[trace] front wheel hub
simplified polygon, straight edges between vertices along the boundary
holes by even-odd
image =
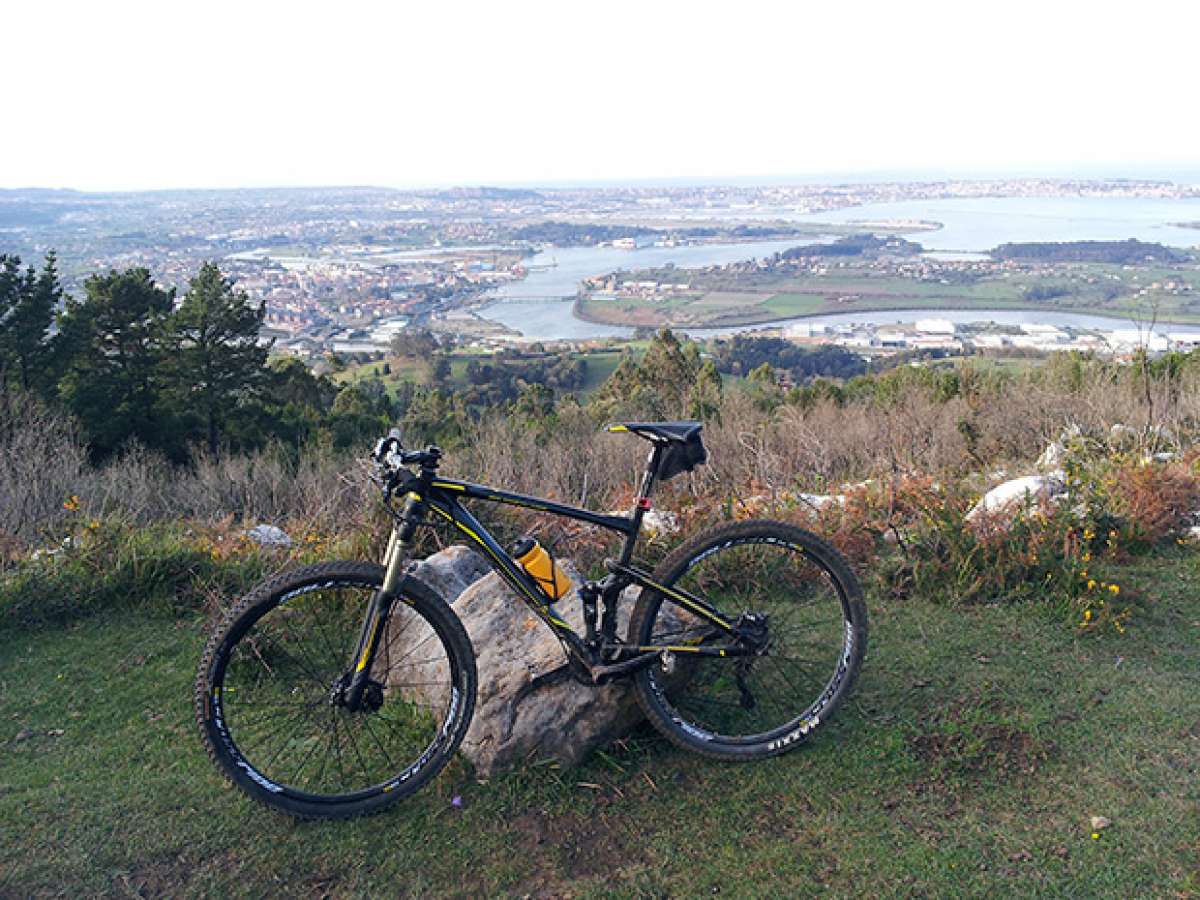
[[[383,685],[379,682],[373,680],[369,680],[364,688],[359,707],[360,710],[372,712],[376,711],[382,707],[384,699]]]
[[[330,689],[328,697],[330,706],[346,708],[356,712],[360,711],[373,712],[381,708],[384,701],[384,689],[382,683],[374,680],[368,680],[363,686],[357,703],[351,707],[349,694],[353,678],[352,673],[346,673],[335,680]]]

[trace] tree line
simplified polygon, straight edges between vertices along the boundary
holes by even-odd
[[[265,312],[211,262],[203,264],[182,295],[155,282],[147,268],[112,270],[89,277],[79,298],[65,294],[52,253],[38,269],[8,254],[0,255],[0,422],[17,391],[72,414],[97,462],[136,444],[185,463],[197,453],[241,452],[276,443],[301,447],[359,448],[397,422],[413,442],[436,441],[452,447],[479,418],[497,413],[535,429],[552,428],[563,403],[582,409],[598,423],[610,417],[643,415],[712,417],[718,414],[723,385],[712,360],[702,360],[698,346],[666,331],[654,336],[645,355],[627,354],[608,382],[585,402],[575,396],[587,377],[586,362],[563,353],[518,360],[503,352],[490,362],[468,362],[464,387],[451,383],[448,356],[432,335],[417,331],[401,335],[392,349],[399,355],[420,356],[429,367],[427,384],[398,383],[390,391],[378,377],[342,385],[296,358],[270,356],[270,345],[258,339]]]
[[[1149,262],[1173,263],[1186,261],[1192,257],[1185,252],[1176,250],[1159,243],[1144,242],[1132,238],[1122,241],[1029,242],[1021,243],[1006,243],[998,246],[989,252],[995,259],[1028,260],[1042,262],[1085,262],[1119,264],[1133,264]]]
[[[85,283],[80,299],[64,294],[53,253],[48,255],[40,270],[22,266],[17,256],[0,255],[0,385],[5,395],[15,387],[68,409],[83,426],[95,455],[104,457],[132,438],[180,459],[189,444],[204,445],[214,453],[233,424],[239,401],[262,395],[268,349],[257,342],[264,310],[254,306],[210,263],[203,265],[182,298],[155,283],[146,269],[136,268],[93,275]]]
[[[861,358],[838,347],[804,349],[782,339],[739,335],[703,346],[664,329],[651,337],[643,353],[627,350],[612,375],[587,398],[579,396],[587,374],[586,362],[566,354],[523,355],[501,352],[490,361],[470,360],[457,380],[450,378],[450,358],[434,336],[422,331],[403,332],[392,349],[398,356],[420,358],[428,368],[426,384],[403,382],[388,387],[379,377],[340,384],[294,357],[270,356],[270,346],[258,337],[265,312],[212,263],[204,263],[182,294],[156,283],[145,268],[113,270],[88,277],[81,297],[65,295],[52,253],[40,268],[24,266],[16,256],[0,255],[0,428],[7,419],[6,406],[19,391],[72,414],[96,460],[101,462],[135,443],[182,464],[197,455],[255,450],[273,442],[299,450],[312,447],[360,449],[397,422],[414,445],[432,440],[452,448],[492,415],[536,432],[549,434],[567,410],[573,423],[582,415],[596,424],[623,418],[719,419],[725,390],[721,372],[749,377],[747,388],[767,407],[841,392],[834,383],[857,377],[866,370]],[[800,387],[788,392],[779,387],[781,371]]]
[[[781,338],[736,334],[729,338],[715,340],[710,345],[715,365],[719,372],[736,376],[746,376],[765,364],[778,371],[785,372],[794,383],[801,383],[818,376],[847,379],[867,372],[866,364],[861,356],[842,347],[831,345],[806,348]]]
[[[852,257],[877,255],[884,253],[909,256],[919,254],[924,251],[922,245],[897,236],[880,237],[869,233],[862,233],[845,236],[829,243],[817,243],[798,246],[782,252],[779,257],[786,260],[809,257]]]
[[[270,346],[258,339],[265,309],[236,288],[214,263],[204,263],[183,294],[157,284],[145,268],[113,270],[88,277],[80,298],[65,294],[52,252],[41,267],[24,266],[16,255],[0,254],[0,420],[8,419],[7,406],[17,391],[69,412],[79,424],[94,459],[103,461],[134,442],[182,463],[196,453],[254,449],[274,441],[298,447],[320,442],[343,447],[369,440],[400,413],[393,403],[356,386],[341,387],[295,358],[269,358]]]

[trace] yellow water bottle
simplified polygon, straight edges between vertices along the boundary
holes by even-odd
[[[552,600],[558,600],[569,592],[572,586],[572,581],[549,555],[536,539],[527,536],[519,540],[512,548],[512,556],[516,561],[542,588]]]

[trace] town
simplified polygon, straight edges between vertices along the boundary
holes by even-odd
[[[1001,308],[1039,303],[1127,318],[1132,305],[1157,303],[1177,321],[1187,321],[1196,286],[1195,273],[1127,269],[918,252],[921,235],[938,225],[921,221],[858,222],[838,227],[804,218],[869,204],[924,199],[1011,197],[1196,199],[1200,187],[1158,181],[996,180],[723,186],[641,186],[547,189],[465,188],[417,191],[362,188],[152,192],[136,194],[88,194],[71,191],[0,191],[0,246],[30,261],[54,251],[68,291],[80,295],[89,274],[134,266],[146,268],[159,283],[183,291],[203,260],[216,261],[244,292],[267,307],[263,335],[280,351],[315,359],[328,352],[379,352],[405,327],[429,328],[450,340],[475,339],[488,346],[520,345],[529,337],[481,313],[502,287],[522,284],[531,275],[533,254],[553,247],[672,248],[788,240],[796,249],[722,265],[645,273],[589,272],[575,310],[581,319],[637,327],[755,327],[801,316],[895,307]],[[800,253],[811,242],[846,240],[867,232],[880,235],[882,251],[853,259]],[[852,339],[890,348],[898,338],[858,333]],[[807,340],[820,339],[799,323],[788,330]],[[950,336],[931,334],[905,342],[942,340]],[[730,294],[760,296],[758,305]]]

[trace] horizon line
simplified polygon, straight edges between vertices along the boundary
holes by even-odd
[[[44,185],[0,186],[0,191],[8,193],[31,192],[85,194],[84,195],[329,190],[368,190],[410,193],[462,190],[597,190],[618,188],[757,187],[807,185],[843,186],[847,185],[926,182],[937,183],[1014,180],[1088,181],[1103,182],[1142,181],[1176,184],[1200,183],[1200,166],[1146,163],[1117,165],[1095,165],[1068,170],[1054,166],[1005,170],[895,169],[877,169],[805,174],[596,178],[592,179],[447,181],[404,185],[363,182],[298,184],[263,183],[226,186],[204,186],[95,189]]]

